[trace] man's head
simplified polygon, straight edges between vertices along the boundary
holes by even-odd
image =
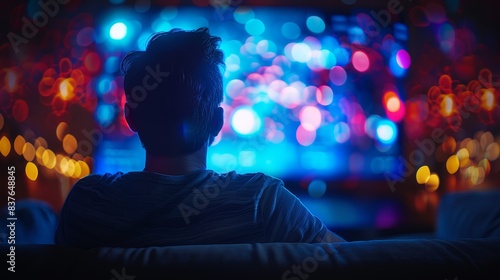
[[[145,51],[135,51],[130,53],[123,59],[121,68],[124,75],[124,88],[127,102],[124,109],[127,120],[131,129],[137,132],[143,145],[148,153],[160,156],[177,156],[192,153],[211,143],[222,127],[222,110],[219,106],[223,99],[223,90],[222,75],[220,67],[224,66],[223,53],[218,47],[220,41],[219,37],[211,36],[207,28],[201,28],[193,31],[185,31],[178,29],[154,34],[150,39]]]

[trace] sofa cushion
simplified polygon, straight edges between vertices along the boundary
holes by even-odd
[[[72,271],[80,263],[78,260],[84,251],[83,249],[69,247],[61,245],[45,244],[18,244],[14,245],[15,265],[15,272],[11,272],[6,269],[11,266],[8,262],[11,258],[6,254],[10,254],[10,245],[6,243],[1,243],[0,246],[2,265],[2,271],[0,275],[5,275],[5,277],[0,277],[2,279],[69,279]]]
[[[442,198],[439,207],[436,222],[436,237],[444,239],[457,238],[471,238],[494,237],[500,237],[500,190],[495,190],[458,192],[456,193],[449,193]]]
[[[288,279],[292,280],[307,279],[445,279],[487,279],[486,276],[495,275],[500,277],[500,238],[485,239],[441,240],[388,240],[309,244],[299,243],[276,243],[217,245],[198,245],[142,248],[97,248],[85,252],[80,264],[74,272],[74,279],[91,279],[92,276],[101,275],[105,278],[140,279]]]
[[[500,279],[500,238],[441,240],[424,239],[418,240],[389,240],[307,244],[301,243],[277,243],[218,245],[198,245],[142,248],[99,248],[85,250],[57,245],[16,245],[16,274],[3,269],[0,273],[0,279],[113,279],[117,280],[164,279],[287,279],[291,280],[314,279],[447,279]],[[10,244],[0,244],[1,255],[0,260],[5,263]]]

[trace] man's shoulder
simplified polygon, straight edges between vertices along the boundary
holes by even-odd
[[[250,188],[263,189],[271,187],[278,187],[283,185],[283,181],[276,177],[266,174],[262,172],[246,173],[238,173],[235,171],[228,172],[230,173],[219,174],[216,178],[226,185],[236,187]]]
[[[119,178],[123,176],[123,172],[118,172],[114,173],[94,174],[87,175],[76,182],[75,187],[97,187],[101,186],[110,185]]]

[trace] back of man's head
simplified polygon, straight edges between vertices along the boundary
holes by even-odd
[[[207,28],[202,28],[192,31],[185,31],[178,29],[154,34],[150,39],[145,51],[135,51],[128,54],[122,61],[122,71],[124,75],[124,86],[127,102],[125,113],[132,128],[137,131],[143,145],[148,153],[163,156],[177,156],[190,153],[198,150],[209,141],[213,141],[214,136],[211,131],[216,111],[223,99],[222,78],[220,66],[224,66],[223,53],[219,48],[220,37],[211,36]]]

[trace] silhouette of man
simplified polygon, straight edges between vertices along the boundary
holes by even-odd
[[[222,52],[219,48],[220,38],[210,34],[206,27],[191,31],[185,31],[178,29],[154,34],[150,39],[145,51],[135,51],[126,55],[122,62],[126,100],[124,111],[130,128],[137,133],[146,151],[146,163],[143,171],[88,176],[75,183],[62,208],[54,242],[85,248],[105,246],[138,247],[195,244],[277,242],[335,242],[344,240],[332,232],[300,202],[298,198],[286,189],[282,180],[261,173],[241,174],[234,172],[219,174],[206,168],[207,149],[223,126],[223,109],[219,106],[223,100],[223,81],[221,69],[224,65]]]

